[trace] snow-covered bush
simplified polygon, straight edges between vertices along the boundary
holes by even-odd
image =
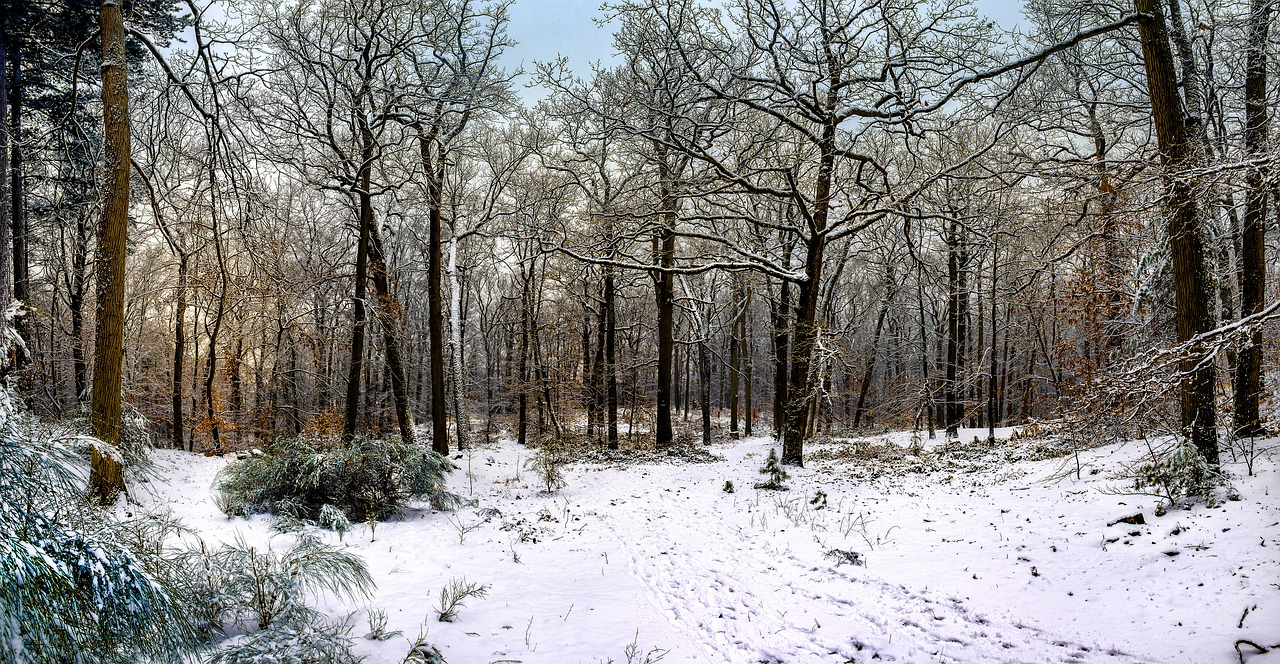
[[[351,599],[369,596],[375,586],[362,559],[335,546],[328,545],[309,535],[301,535],[294,546],[282,552],[250,545],[241,536],[213,550],[202,544],[185,552],[180,562],[182,567],[193,570],[192,602],[211,608],[208,618],[213,628],[220,630],[229,625],[266,631],[280,624],[302,629],[302,625],[316,625],[319,617],[315,610],[306,604],[306,594],[324,590]]]
[[[335,532],[339,535],[339,540],[342,541],[346,533],[350,531],[352,526],[351,522],[340,509],[332,505],[326,504],[321,507],[318,517],[318,521],[317,525],[328,530]]]
[[[450,580],[449,584],[441,589],[439,606],[435,609],[438,621],[443,622],[452,622],[457,619],[458,612],[465,604],[466,599],[473,597],[483,600],[487,595],[489,585],[468,582],[465,578],[455,578]]]
[[[698,444],[698,439],[696,434],[692,428],[688,427],[680,427],[675,430],[672,443],[677,446],[688,447],[692,447]]]
[[[150,454],[154,446],[154,437],[151,430],[153,424],[130,404],[123,404],[121,437],[119,446],[105,446],[121,461],[125,474],[127,487],[136,484],[137,480],[145,477],[154,469]],[[91,437],[92,428],[87,400],[85,405],[68,418],[59,423],[71,435],[75,436],[75,446],[84,457],[88,460],[91,447],[97,446],[101,448],[104,444]]]
[[[156,570],[164,568],[163,548],[135,534],[138,529],[156,527],[142,518],[125,523],[84,501],[84,487],[87,470],[79,451],[86,444],[104,445],[59,428],[45,425],[24,410],[6,375],[9,360],[22,344],[9,324],[16,309],[11,306],[0,323],[0,663],[172,661],[197,647],[197,635],[180,599],[165,586]]]
[[[0,662],[134,662],[140,657],[168,660],[196,648],[197,640],[185,609],[158,579],[146,571],[139,557],[122,545],[111,526],[64,528],[42,514],[26,521],[25,528],[0,527]]]
[[[1211,496],[1215,474],[1196,447],[1188,441],[1179,438],[1166,448],[1151,450],[1150,457],[1133,468],[1134,491],[1157,495],[1172,504],[1185,499]]]
[[[448,664],[437,647],[430,643],[426,639],[425,634],[420,634],[416,641],[411,646],[410,650],[402,661],[402,664]]]
[[[536,452],[526,461],[526,468],[536,473],[545,488],[545,492],[551,494],[567,485],[564,478],[563,467],[567,462],[567,456],[564,442],[557,439],[549,434],[538,441]]]
[[[403,634],[402,630],[388,630],[388,617],[385,610],[376,608],[368,610],[366,618],[370,630],[365,636],[366,639],[378,641],[384,641]]]
[[[781,466],[776,450],[770,449],[764,465],[758,472],[768,477],[767,481],[755,485],[755,489],[776,490],[787,490],[788,488],[783,483],[790,477]]]
[[[352,652],[354,642],[350,635],[351,627],[348,622],[334,622],[315,615],[299,620],[287,621],[224,646],[214,653],[209,660],[210,664],[357,664],[364,659]]]
[[[384,519],[395,513],[411,500],[427,500],[438,509],[455,507],[462,501],[445,490],[446,474],[454,469],[449,460],[424,446],[393,440],[358,438],[347,442],[333,437],[303,436],[279,439],[262,454],[231,463],[219,473],[215,485],[219,493],[218,506],[230,516],[264,512],[318,523],[323,507],[330,505],[344,513],[349,521],[364,522],[374,519]]]

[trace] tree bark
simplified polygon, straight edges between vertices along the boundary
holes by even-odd
[[[9,80],[7,75],[8,49],[8,36],[4,30],[0,30],[0,244],[6,239],[6,229],[10,228],[10,207],[9,158],[14,138],[10,132],[9,111]],[[7,306],[9,297],[11,277],[7,264],[0,263],[0,300]],[[8,363],[10,369],[15,368],[16,362],[12,361]]]
[[[589,284],[584,284],[582,319],[582,333],[581,337],[582,363],[582,397],[587,417],[587,424],[586,433],[589,440],[594,438],[597,426],[593,378],[595,374],[595,368],[592,362],[592,318],[590,305]]]
[[[729,390],[730,420],[729,437],[736,440],[739,436],[739,411],[740,355],[741,341],[740,332],[742,312],[742,297],[740,292],[735,292],[735,306],[739,308],[730,326],[729,343]]]
[[[605,362],[604,366],[606,395],[605,408],[608,448],[615,451],[618,447],[618,407],[619,403],[617,381],[616,346],[616,289],[615,278],[612,266],[605,266],[604,281],[604,303],[606,322],[605,351]]]
[[[749,313],[751,306],[752,291],[748,286],[744,291],[744,311],[740,319],[741,355],[744,401],[743,417],[744,421],[744,436],[751,437],[753,433],[753,405],[752,382],[753,367],[751,351],[751,334]]]
[[[709,445],[711,441],[711,408],[710,404],[711,396],[711,368],[710,355],[704,329],[704,337],[698,341],[699,362],[701,414],[702,426],[702,439],[704,445]]]
[[[987,416],[988,438],[990,443],[995,444],[995,428],[997,424],[998,374],[997,331],[997,287],[999,246],[993,234],[990,292],[990,350],[988,384]]]
[[[13,132],[10,111],[8,65],[9,37],[4,30],[0,30],[0,244],[7,242],[9,230],[11,226],[11,208],[12,191],[16,191],[16,186],[11,188],[10,175],[10,154],[16,151],[17,135]],[[0,299],[7,307],[11,290],[12,276],[8,262],[0,262]],[[0,261],[3,261],[3,249],[0,245]],[[16,362],[10,364],[10,368],[15,368]]]
[[[1256,313],[1263,309],[1266,290],[1265,235],[1268,193],[1266,189],[1267,168],[1261,164],[1248,170],[1245,176],[1245,201],[1241,239],[1241,267],[1239,272],[1242,318]],[[1258,159],[1266,153],[1268,138],[1267,87],[1267,60],[1266,51],[1272,0],[1251,0],[1244,88],[1245,119],[1244,140],[1246,156]],[[1255,437],[1264,435],[1259,413],[1259,404],[1262,387],[1262,330],[1254,330],[1249,346],[1238,352],[1234,385],[1234,417],[1237,437]]]
[[[464,406],[466,391],[463,357],[463,337],[461,303],[462,281],[458,274],[457,257],[457,249],[458,239],[455,232],[449,244],[450,309],[450,321],[451,351],[453,382],[452,398],[455,424],[455,432],[458,449],[467,449],[468,420]]]
[[[655,434],[657,447],[668,447],[673,441],[671,413],[671,380],[674,345],[674,279],[669,269],[673,266],[675,249],[676,200],[673,189],[675,177],[667,161],[669,152],[663,146],[658,146],[656,152],[659,169],[658,175],[660,192],[659,215],[660,224],[653,238],[653,250],[659,269],[654,271],[658,342]]]
[[[817,338],[816,316],[819,304],[827,225],[834,172],[836,144],[836,119],[832,113],[823,122],[819,150],[819,167],[816,177],[814,203],[809,218],[804,269],[806,278],[799,285],[794,328],[794,346],[791,353],[786,422],[784,433],[782,463],[800,466],[803,462],[803,443],[808,434],[807,421],[816,392],[811,364]],[[834,98],[827,100],[828,107],[834,107]]]
[[[10,106],[9,93],[10,87],[17,88],[17,74],[14,78],[14,84],[9,82],[9,36],[0,28],[0,301],[8,308],[13,286],[12,265],[9,261],[9,233],[14,220],[13,211],[18,209],[11,204],[18,191],[17,178],[10,179],[9,156],[18,152],[18,137],[10,116],[17,118],[17,104]],[[10,371],[20,367],[19,357],[8,358]],[[16,89],[13,97],[17,97]]]
[[[89,225],[87,217],[82,213],[78,213],[76,243],[73,251],[72,266],[72,273],[70,277],[68,304],[71,321],[73,376],[76,403],[79,404],[87,396],[88,376],[83,334],[84,330],[84,306],[88,288],[86,275],[88,263]]]
[[[412,415],[410,409],[406,376],[400,342],[400,338],[404,317],[402,308],[391,292],[385,250],[377,224],[371,221],[369,231],[369,272],[378,298],[383,339],[394,404],[400,436],[406,444],[413,444],[415,440]]]
[[[361,383],[363,376],[367,321],[367,311],[366,304],[370,239],[373,222],[371,179],[374,146],[373,135],[362,114],[359,119],[361,134],[361,161],[357,175],[358,225],[353,306],[352,340],[344,406],[343,439],[349,441],[355,437],[360,421]]]
[[[27,228],[24,198],[24,182],[22,174],[21,124],[24,84],[22,70],[22,52],[20,46],[15,44],[10,55],[13,63],[13,93],[10,102],[11,159],[9,164],[11,171],[10,181],[12,206],[8,227],[4,228],[0,241],[11,239],[12,265],[12,288],[13,298],[23,303],[24,307],[29,307],[31,300],[27,243]],[[28,316],[22,316],[14,324],[21,337],[29,342],[34,341],[34,332]],[[17,366],[22,368],[29,359],[26,354],[19,354]],[[23,372],[20,383],[30,389],[30,376]],[[8,284],[4,284],[1,293],[8,294]],[[31,348],[37,348],[36,344],[32,343]]]
[[[604,442],[604,419],[606,391],[605,384],[605,352],[608,324],[608,319],[603,296],[603,282],[601,288],[600,308],[597,314],[597,334],[592,372],[590,381],[591,389],[591,397],[590,408],[593,414],[591,430],[591,434],[599,442]]]
[[[186,345],[186,318],[188,279],[188,257],[181,253],[179,257],[175,313],[174,349],[171,375],[172,441],[174,449],[184,449],[184,436],[185,428],[183,408],[183,391],[182,386]]]
[[[1143,16],[1138,25],[1154,125],[1164,170],[1165,202],[1170,212],[1168,233],[1171,247],[1175,288],[1176,327],[1179,341],[1185,341],[1212,328],[1213,324],[1203,241],[1199,224],[1197,202],[1190,183],[1179,173],[1192,165],[1193,157],[1181,101],[1178,95],[1177,82],[1165,19],[1156,0],[1135,0],[1135,8]],[[1209,464],[1216,467],[1219,461],[1214,402],[1215,364],[1205,360],[1204,348],[1196,348],[1180,363],[1183,374],[1180,392],[1182,433],[1196,446]]]
[[[1210,148],[1207,131],[1207,126],[1203,104],[1204,100],[1200,71],[1195,62],[1195,57],[1182,15],[1180,0],[1168,0],[1169,18],[1167,32],[1176,51],[1180,76],[1179,81],[1183,90],[1183,116],[1187,125],[1188,141],[1193,156],[1198,152],[1200,157],[1207,157]]]
[[[866,399],[872,380],[878,354],[878,350],[883,328],[888,312],[892,298],[892,292],[893,286],[891,282],[887,282],[886,286],[889,290],[881,304],[878,312],[870,349],[870,354],[860,382],[858,395],[852,421],[852,425],[855,429],[860,426],[864,416]]]
[[[127,248],[131,145],[125,47],[125,30],[119,0],[102,0],[99,17],[103,53],[101,67],[105,165],[103,188],[104,195],[97,253],[97,308],[91,418],[93,435],[109,445],[120,445],[122,437],[122,385],[125,273]],[[122,465],[118,457],[95,448],[92,454],[89,492],[101,504],[110,504],[125,489]]]
[[[528,387],[529,383],[528,368],[530,341],[530,329],[533,324],[531,284],[535,267],[532,258],[526,275],[522,270],[521,316],[520,347],[517,373],[518,401],[518,445],[527,445],[528,415]]]
[[[790,281],[782,280],[779,286],[779,295],[773,313],[774,384],[773,407],[774,436],[781,442],[785,426],[787,397],[787,383],[789,364],[789,336],[788,323],[790,308]],[[788,263],[790,256],[788,251],[784,256]]]
[[[946,361],[943,413],[946,437],[956,437],[964,415],[964,403],[960,385],[965,358],[965,347],[967,339],[966,323],[968,294],[965,281],[966,259],[965,242],[957,220],[953,219],[948,230],[948,291]]]
[[[428,261],[428,327],[429,335],[432,430],[432,450],[446,456],[449,452],[446,400],[442,288],[442,219],[444,156],[438,152],[432,156],[424,153],[424,162],[430,170],[428,178],[429,216]]]

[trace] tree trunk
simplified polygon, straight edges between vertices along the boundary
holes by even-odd
[[[227,371],[230,390],[229,399],[229,420],[238,445],[242,440],[243,412],[244,399],[243,394],[242,360],[243,354],[243,337],[237,334],[234,350],[229,359]]]
[[[217,301],[212,328],[206,328],[209,335],[209,346],[206,362],[204,393],[206,412],[206,420],[209,424],[212,441],[212,449],[216,452],[221,452],[222,448],[220,426],[216,409],[214,390],[218,357],[217,346],[222,324],[226,311],[226,296],[227,280],[224,273],[221,279],[221,293]],[[223,260],[221,253],[220,244],[215,226],[213,238],[217,255],[216,259],[221,266]]]
[[[592,327],[591,312],[589,304],[589,285],[585,285],[583,296],[582,329],[581,343],[582,349],[582,398],[587,417],[586,435],[589,440],[594,438],[597,427],[594,388],[595,367],[592,362],[592,338],[591,331]]]
[[[345,397],[343,439],[349,441],[355,437],[360,421],[361,383],[363,376],[367,319],[366,301],[370,238],[373,222],[371,186],[371,176],[373,156],[373,136],[362,114],[360,121],[362,138],[361,163],[358,174],[358,229],[353,306],[352,341]]]
[[[528,275],[522,273],[521,316],[520,348],[517,373],[518,399],[518,443],[523,446],[527,444],[528,417],[528,387],[529,383],[528,366],[530,339],[530,329],[533,323],[532,318],[532,296],[531,291],[532,273],[535,268],[531,258]]]
[[[534,364],[537,382],[540,388],[539,411],[539,418],[540,432],[544,433],[548,430],[543,422],[542,413],[545,406],[546,419],[551,423],[551,429],[557,437],[564,433],[556,411],[552,381],[543,356],[540,339],[536,328],[532,338],[534,357]]]
[[[704,337],[698,341],[699,362],[702,433],[703,445],[709,445],[711,441],[711,409],[710,405],[711,393],[711,367],[710,356],[704,329]]]
[[[77,214],[77,243],[74,249],[71,280],[70,278],[68,305],[71,321],[73,376],[76,403],[80,404],[87,395],[88,377],[83,335],[84,329],[84,308],[87,290],[88,238],[88,221],[83,214]]]
[[[753,367],[751,351],[751,338],[748,313],[751,307],[751,298],[752,292],[750,288],[744,288],[744,311],[740,319],[740,328],[739,333],[742,340],[741,361],[744,386],[744,435],[751,438],[753,431],[753,408],[752,379]]]
[[[12,280],[13,298],[23,303],[24,307],[30,307],[31,300],[27,243],[27,228],[24,198],[24,183],[22,172],[21,123],[25,81],[22,74],[22,54],[20,46],[15,44],[10,54],[13,65],[13,92],[10,104],[11,159],[9,166],[11,170],[10,180],[12,207],[8,226],[0,232],[0,241],[11,240],[12,257]],[[16,330],[24,340],[33,341],[34,333],[29,316],[22,316],[15,323]],[[29,358],[24,354],[19,354],[17,367],[23,367]],[[30,389],[30,377],[23,372],[20,383]],[[4,283],[0,292],[7,296],[8,284]],[[37,348],[37,344],[31,343],[31,349]]]
[[[1099,213],[1103,220],[1099,240],[1102,246],[1105,309],[1102,345],[1102,366],[1110,367],[1124,343],[1119,319],[1124,310],[1122,280],[1124,276],[1123,250],[1119,240],[1117,214],[1118,192],[1115,185],[1109,180],[1107,157],[1108,147],[1102,127],[1097,118],[1096,103],[1087,106],[1090,131],[1094,144],[1095,171],[1101,202]]]
[[[464,407],[466,388],[463,361],[463,342],[461,305],[461,295],[462,285],[458,274],[457,259],[457,238],[456,234],[451,238],[449,247],[450,309],[451,352],[452,360],[453,388],[452,396],[457,444],[458,449],[467,449],[468,420]]]
[[[952,219],[948,231],[948,296],[947,319],[946,368],[944,383],[944,394],[943,415],[946,437],[957,437],[958,429],[964,417],[964,406],[960,383],[962,376],[967,331],[965,325],[967,297],[965,278],[964,239],[957,220]]]
[[[619,403],[617,383],[616,340],[616,293],[615,278],[612,266],[605,266],[604,279],[604,304],[606,323],[605,350],[605,381],[606,399],[605,406],[608,448],[615,451],[618,447],[618,407]]]
[[[186,318],[188,279],[188,259],[186,254],[180,254],[179,258],[175,313],[174,350],[171,375],[172,441],[174,449],[184,449],[184,440],[185,428],[183,408],[183,394],[182,383],[184,375],[184,364],[186,345]]]
[[[990,361],[988,381],[987,417],[988,435],[988,441],[994,444],[997,417],[998,371],[997,336],[997,307],[998,243],[993,239],[998,236],[993,235],[990,292]]]
[[[791,307],[790,300],[790,281],[782,280],[779,286],[779,295],[773,313],[774,386],[773,403],[773,421],[775,438],[782,441],[785,422],[787,398],[787,382],[789,370],[789,343],[788,320]],[[784,258],[789,262],[789,251]]]
[[[673,342],[673,349],[671,379],[671,409],[673,421],[676,415],[681,409],[682,371],[682,350],[681,346]],[[673,331],[673,337],[677,335]]]
[[[403,327],[403,309],[391,292],[385,249],[378,226],[371,220],[369,231],[369,271],[379,303],[380,318],[386,357],[398,427],[403,442],[412,445],[415,441],[412,415],[410,409],[406,376],[400,343],[400,333]]]
[[[1210,148],[1207,132],[1207,126],[1203,104],[1204,100],[1200,71],[1195,62],[1195,57],[1182,15],[1181,0],[1168,0],[1169,18],[1167,32],[1176,50],[1180,76],[1179,81],[1183,90],[1183,116],[1187,125],[1189,147],[1193,156],[1198,153],[1201,158],[1207,157]],[[1153,5],[1158,10],[1158,5]]]
[[[658,353],[657,362],[656,417],[656,446],[661,447],[669,446],[673,440],[671,413],[671,380],[674,343],[674,290],[673,275],[668,271],[674,264],[676,209],[672,188],[673,177],[666,163],[666,150],[660,150],[662,200],[661,201],[661,225],[653,240],[657,261],[661,269],[654,273],[657,314]]]
[[[597,334],[592,372],[590,383],[591,387],[591,397],[590,408],[593,414],[591,434],[599,442],[604,443],[604,418],[606,394],[605,381],[605,372],[606,340],[608,333],[608,319],[604,302],[602,281],[600,286],[601,290],[600,308],[597,315]]]
[[[122,390],[124,303],[131,154],[124,24],[119,0],[102,0],[99,17],[103,54],[101,68],[105,166],[104,170],[102,218],[97,251],[97,307],[91,419],[93,435],[110,445],[120,445],[122,437]],[[92,454],[89,492],[101,504],[110,504],[124,490],[123,469],[119,458],[95,448]]]
[[[8,49],[8,35],[4,30],[0,30],[0,245],[9,239],[11,208],[9,203],[11,199],[10,174],[9,162],[11,152],[16,150],[17,137],[10,132],[11,122],[5,119],[10,115],[9,93],[10,83],[7,75]],[[7,306],[11,289],[11,276],[8,264],[3,261],[3,247],[0,246],[0,300]],[[15,368],[12,362],[9,368]]]
[[[291,335],[290,340],[289,376],[287,384],[288,388],[288,401],[290,405],[290,418],[294,435],[300,435],[302,430],[301,401],[300,391],[298,383],[298,376],[300,369],[296,342]]]
[[[811,363],[817,340],[816,314],[819,306],[825,237],[833,181],[836,144],[836,120],[829,115],[823,125],[813,208],[810,218],[806,246],[805,267],[806,279],[800,283],[795,318],[794,347],[792,351],[782,463],[800,466],[803,462],[803,443],[809,432],[806,425],[816,394]]]
[[[1267,210],[1266,167],[1260,164],[1245,172],[1246,189],[1241,244],[1240,288],[1241,292],[1241,317],[1258,313],[1264,307],[1266,270],[1265,233]],[[1248,48],[1244,88],[1245,118],[1245,153],[1249,158],[1260,159],[1266,153],[1268,137],[1266,49],[1272,0],[1252,0],[1250,10]],[[1234,403],[1235,435],[1242,437],[1256,437],[1264,434],[1259,415],[1259,402],[1262,389],[1262,330],[1254,330],[1249,346],[1238,353],[1234,386]]]
[[[794,346],[791,354],[786,421],[784,432],[782,463],[790,465],[802,465],[804,440],[809,434],[808,426],[809,416],[816,391],[811,370],[811,362],[817,338],[816,318],[824,243],[824,237],[813,231],[812,239],[807,243],[806,268],[807,279],[800,284],[794,326]],[[820,192],[820,198],[825,198],[826,192]]]
[[[684,354],[682,406],[683,410],[682,419],[687,422],[689,418],[692,362],[691,359],[692,351],[686,346]]]
[[[1170,213],[1168,234],[1170,239],[1175,287],[1176,327],[1179,341],[1187,341],[1197,334],[1211,329],[1213,324],[1203,242],[1199,225],[1197,203],[1191,185],[1180,172],[1193,165],[1187,126],[1177,88],[1177,80],[1164,17],[1156,0],[1135,0],[1135,9],[1144,16],[1138,24],[1154,124],[1164,170],[1167,204]],[[1183,432],[1213,467],[1219,465],[1214,403],[1215,366],[1212,361],[1201,362],[1206,356],[1204,348],[1195,348],[1181,364],[1183,375],[1181,389],[1181,424]]]
[[[924,391],[924,407],[928,436],[931,441],[936,436],[935,425],[935,392],[929,373],[930,359],[928,329],[926,322],[923,292],[923,265],[917,262],[916,288],[919,330],[921,342],[920,349],[921,380]]]
[[[886,284],[891,291],[887,292],[877,315],[877,320],[874,328],[869,357],[860,382],[859,390],[852,422],[853,429],[859,428],[865,413],[865,402],[873,376],[875,366],[878,354],[878,350],[883,328],[888,312],[891,301],[892,284]]]
[[[428,282],[428,309],[430,364],[432,431],[432,450],[446,456],[449,451],[446,405],[444,343],[442,289],[442,206],[443,196],[444,155],[437,153],[433,159],[423,158],[431,170],[428,177],[429,201]]]
[[[729,344],[729,390],[730,420],[729,435],[731,439],[737,439],[739,435],[739,426],[738,422],[739,412],[740,355],[741,339],[739,335],[742,312],[742,299],[740,294],[735,292],[735,306],[740,309],[730,325]]]

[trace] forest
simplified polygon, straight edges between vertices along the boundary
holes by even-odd
[[[561,4],[513,0],[0,0],[0,299],[5,302],[0,364],[0,662],[744,662],[985,661],[1267,662],[1280,657],[1277,474],[1277,258],[1280,54],[1275,0],[1024,0],[1016,26],[990,18],[974,0],[617,0],[577,3],[612,40],[599,60],[521,58],[516,1],[553,25]]]

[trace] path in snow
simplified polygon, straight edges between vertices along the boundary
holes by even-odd
[[[816,555],[818,546],[795,552],[790,545],[797,530],[811,533],[813,528],[790,521],[776,505],[781,501],[800,502],[802,497],[788,492],[758,492],[741,488],[734,496],[721,493],[722,482],[707,477],[705,466],[632,469],[657,481],[636,483],[634,492],[611,484],[583,489],[588,496],[619,489],[604,514],[617,540],[628,552],[634,574],[645,582],[650,600],[705,648],[711,662],[814,662],[883,661],[1052,662],[1155,661],[1123,654],[1115,648],[1049,635],[1031,627],[969,608],[963,600],[884,581],[871,569],[836,562]],[[739,459],[752,447],[723,449]],[[740,471],[754,471],[752,463],[731,463]]]
[[[318,605],[333,616],[352,614],[361,635],[366,611],[378,607],[409,639],[424,631],[453,664],[596,664],[625,661],[626,645],[670,650],[662,663],[993,662],[1025,663],[1174,662],[1225,664],[1238,661],[1230,645],[1240,637],[1270,644],[1280,632],[1280,564],[1280,508],[1269,492],[1280,490],[1274,461],[1262,460],[1254,478],[1229,465],[1246,500],[1153,517],[1151,498],[1106,494],[1108,473],[1134,457],[1134,447],[1111,446],[1081,455],[1083,475],[1044,483],[1061,461],[1020,462],[968,473],[947,471],[855,481],[847,461],[817,462],[792,472],[791,492],[754,491],[769,440],[759,438],[712,446],[724,460],[705,464],[579,464],[566,469],[569,486],[556,495],[543,495],[524,463],[530,452],[508,441],[480,446],[463,456],[449,482],[451,489],[503,514],[485,523],[471,508],[448,515],[417,508],[371,532],[359,527],[340,543],[366,559],[379,588],[374,598],[351,605],[323,598]],[[293,537],[271,532],[269,518],[227,519],[212,506],[210,484],[224,460],[159,451],[164,476],[154,483],[153,504],[170,507],[208,541],[227,541],[239,533],[257,545],[287,546]],[[433,620],[440,587],[459,576],[491,586],[490,598],[469,603],[454,624]],[[400,661],[408,645],[401,639],[382,642],[356,639],[369,664]],[[823,552],[836,548],[864,553],[868,566],[838,565]],[[1148,516],[1146,526],[1107,525],[1115,516],[1141,510]],[[825,508],[808,503],[820,489],[828,495]],[[454,523],[477,526],[461,542]],[[721,491],[726,479],[739,487],[732,495]]]

